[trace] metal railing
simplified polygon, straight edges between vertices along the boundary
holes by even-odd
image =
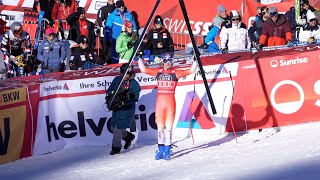
[[[191,46],[192,48],[191,41],[190,37],[188,33],[170,32],[170,34],[173,40],[174,44],[174,49],[177,50],[185,50],[188,45],[189,44],[190,44],[190,48]],[[201,35],[194,35],[194,36],[197,46],[199,46],[204,43],[205,36]]]

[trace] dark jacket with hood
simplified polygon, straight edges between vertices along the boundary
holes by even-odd
[[[292,34],[291,29],[289,23],[287,19],[284,15],[280,14],[278,16],[278,20],[275,22],[272,21],[271,18],[268,18],[266,22],[264,23],[262,33],[260,37],[260,44],[262,44],[268,46],[277,46],[284,45],[290,40],[291,42],[292,38]]]

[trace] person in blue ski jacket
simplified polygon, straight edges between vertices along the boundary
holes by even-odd
[[[38,48],[37,59],[42,62],[42,68],[43,68],[51,72],[59,72],[64,65],[64,61],[66,57],[66,50],[64,44],[56,38],[56,35],[51,27],[50,27],[45,30],[46,37],[40,44]]]
[[[208,47],[208,51],[211,52],[220,52],[219,48],[220,47],[216,44],[215,39],[219,34],[222,22],[223,22],[223,19],[219,18],[215,18],[217,19],[214,19],[214,23],[213,26],[208,33],[205,39],[205,42]]]
[[[112,45],[113,63],[118,63],[118,54],[116,51],[115,44],[116,46],[116,40],[124,28],[124,22],[129,21],[133,24],[133,29],[135,33],[137,31],[137,27],[133,16],[130,12],[125,6],[124,2],[122,0],[118,0],[116,3],[116,8],[109,16],[106,22],[105,35],[106,41],[110,41],[111,39]]]

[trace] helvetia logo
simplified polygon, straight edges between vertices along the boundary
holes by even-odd
[[[64,90],[69,90],[69,88],[66,82],[63,87]]]
[[[44,91],[48,91],[46,92],[52,91],[65,90],[69,90],[69,88],[66,82],[63,86],[58,85],[54,86],[52,86],[44,87]]]

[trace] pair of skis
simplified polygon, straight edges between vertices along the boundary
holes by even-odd
[[[39,13],[38,24],[36,31],[35,40],[34,50],[38,50],[37,49],[39,45],[39,41],[41,34],[42,24],[43,26],[42,21],[43,21],[45,12],[44,11],[40,11]]]
[[[194,61],[195,59],[198,63],[200,71],[205,87],[213,115],[217,113],[215,107],[208,84],[207,80],[205,76],[205,72],[203,68],[202,63],[200,59],[200,53],[197,47],[191,27],[186,9],[184,2],[184,0],[179,0],[180,5],[187,27],[192,43],[195,52]],[[157,1],[153,9],[145,27],[143,31],[141,36],[139,38],[138,42],[135,44],[134,49],[134,53],[132,54],[130,59],[126,67],[126,69],[124,74],[126,74],[133,61],[133,57],[135,57],[138,51],[143,39],[145,34],[149,27],[152,19],[159,5],[161,0],[157,0]],[[110,98],[112,99],[109,101],[108,108],[112,103],[115,98],[116,93],[117,94],[124,79],[124,75],[120,82],[115,86],[117,87],[115,91]]]

